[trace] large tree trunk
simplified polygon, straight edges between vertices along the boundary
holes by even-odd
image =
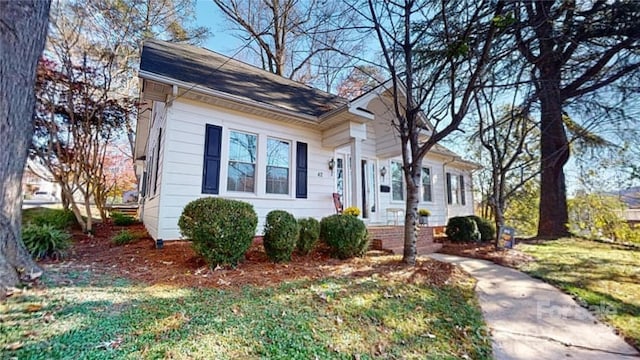
[[[405,171],[405,181],[407,185],[404,231],[404,241],[403,262],[410,265],[415,265],[417,249],[417,228],[418,224],[417,213],[420,197],[420,166],[412,166],[411,170],[407,176]]]
[[[21,211],[22,203],[21,184],[24,167],[33,131],[32,121],[35,102],[34,88],[37,62],[44,47],[47,29],[50,0],[0,1],[0,134],[3,146],[0,152],[0,298],[4,297],[8,288],[14,287],[21,279],[35,279],[43,273],[26,250],[21,239]]]
[[[551,64],[541,68],[541,77],[537,82],[539,92],[541,108],[541,187],[539,213],[538,237],[547,239],[563,237],[569,234],[567,227],[568,219],[565,178],[563,168],[569,158],[569,145],[563,122],[562,101],[560,94],[560,73],[555,65]]]

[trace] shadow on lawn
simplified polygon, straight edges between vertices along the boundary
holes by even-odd
[[[15,329],[7,329],[9,342],[22,342],[21,347],[15,351],[6,351],[6,357],[29,358],[244,358],[354,358],[431,356],[441,358],[467,355],[475,359],[491,358],[491,348],[479,310],[469,300],[473,293],[471,289],[450,286],[436,287],[409,285],[368,277],[295,281],[270,288],[247,287],[233,290],[213,289],[184,289],[161,286],[144,287],[127,285],[109,286],[107,282],[97,281],[92,285],[54,287],[40,299],[49,303],[38,311],[3,313],[4,320],[1,324],[8,324],[22,316]],[[18,295],[9,305],[23,306],[35,300],[33,296],[22,298]]]
[[[619,293],[631,296],[636,293],[634,289],[640,285],[640,274],[627,269],[637,269],[637,265],[632,262],[614,258],[605,258],[594,250],[588,253],[580,252],[568,252],[562,255],[568,260],[564,263],[554,256],[538,258],[535,263],[527,265],[522,269],[531,276],[547,282],[561,289],[575,298],[579,303],[595,312],[595,316],[613,323],[625,337],[630,344],[640,350],[640,328],[635,327],[628,322],[640,319],[640,305],[613,295]],[[616,283],[623,291],[611,291],[611,283]],[[630,251],[625,249],[615,251]]]

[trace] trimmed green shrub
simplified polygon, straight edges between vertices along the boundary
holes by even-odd
[[[110,216],[114,225],[119,226],[128,226],[133,224],[137,222],[137,220],[133,217],[129,215],[124,214],[120,212],[115,211],[113,212],[112,212]]]
[[[123,245],[131,242],[140,238],[137,234],[130,232],[129,230],[123,229],[118,233],[111,238],[111,240],[114,244],[119,245]]]
[[[22,230],[22,240],[30,254],[37,259],[41,259],[46,257],[50,257],[56,259],[61,259],[65,257],[68,249],[71,245],[71,236],[67,231],[55,228],[53,225],[47,224],[42,225],[34,224],[27,224]]]
[[[320,222],[314,218],[310,217],[309,218],[299,219],[298,222],[300,229],[298,238],[296,246],[299,253],[303,255],[307,255],[312,251],[315,246],[320,235]]]
[[[461,242],[480,241],[481,236],[476,223],[473,218],[464,216],[466,217],[454,217],[450,218],[447,224],[446,230],[446,234],[449,239],[453,242]]]
[[[210,197],[205,197],[193,201],[186,205],[178,222],[181,234],[192,241],[192,247],[197,254],[203,257],[211,267],[228,265],[235,266],[247,251],[254,237],[258,220],[252,205],[244,202],[234,200]]]
[[[298,223],[293,215],[283,210],[273,210],[267,214],[264,230],[263,244],[267,255],[270,260],[276,262],[287,262],[291,260],[291,255],[296,246],[299,231],[299,227]]]
[[[66,229],[76,224],[76,220],[75,216],[71,210],[44,208],[36,208],[32,209],[28,209],[23,211],[23,224],[48,225],[60,230]]]
[[[322,218],[320,225],[320,237],[331,249],[331,256],[343,259],[363,255],[367,250],[369,246],[369,242],[367,230],[363,221],[354,216],[337,214]]]
[[[475,215],[467,216],[474,220],[477,226],[479,232],[481,236],[480,239],[481,242],[487,242],[495,239],[496,231],[495,226],[490,220]]]

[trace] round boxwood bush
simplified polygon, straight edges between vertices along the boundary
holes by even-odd
[[[486,242],[490,241],[494,239],[496,233],[495,226],[492,222],[487,219],[478,216],[472,215],[468,218],[473,219],[476,223],[479,232],[481,236],[480,239],[481,242]]]
[[[299,230],[298,222],[292,214],[282,210],[275,210],[268,213],[265,222],[263,242],[266,253],[269,259],[275,262],[287,262],[291,260],[291,255],[296,246]]]
[[[205,259],[211,267],[228,265],[235,266],[247,251],[254,237],[257,224],[257,216],[251,204],[234,200],[209,197],[205,197],[193,201],[186,205],[178,222],[179,227],[183,236],[191,240],[194,251]]]
[[[298,238],[296,246],[299,253],[303,255],[307,255],[312,251],[315,246],[320,235],[320,222],[314,218],[308,217],[310,218],[299,219],[298,222],[300,229]]]
[[[446,230],[446,234],[449,239],[453,242],[459,242],[480,241],[481,236],[476,223],[472,218],[464,216],[466,217],[453,217],[449,219]]]
[[[363,221],[354,216],[337,214],[322,218],[320,225],[320,237],[331,249],[331,256],[343,259],[363,255],[367,250],[369,246],[368,236],[366,227]]]

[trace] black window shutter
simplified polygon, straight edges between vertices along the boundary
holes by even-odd
[[[204,154],[204,165],[203,174],[202,193],[211,194],[219,194],[220,171],[221,161],[221,151],[222,131],[222,127],[208,124],[206,126]]]
[[[460,174],[459,178],[460,196],[460,200],[462,205],[466,205],[465,193],[464,176]]]
[[[451,174],[447,172],[446,175],[446,180],[447,196],[447,200],[448,204],[452,204],[452,197],[451,178]]]
[[[307,143],[297,142],[296,145],[296,198],[307,198]]]

